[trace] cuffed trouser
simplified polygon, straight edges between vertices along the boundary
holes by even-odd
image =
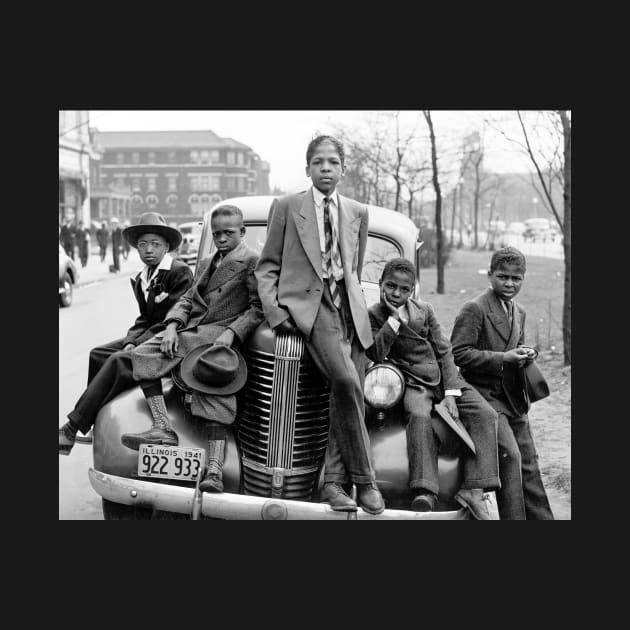
[[[337,286],[342,297],[342,309],[337,309],[333,304],[328,284],[325,280],[322,299],[309,339],[305,342],[311,358],[330,386],[329,408],[330,422],[328,445],[326,452],[324,481],[343,483],[350,481],[359,484],[371,483],[375,478],[373,468],[371,464],[369,438],[365,423],[365,409],[363,395],[363,386],[366,362],[365,353],[354,333],[344,283],[340,281]]]
[[[96,374],[101,368],[109,357],[116,352],[122,351],[125,345],[125,338],[121,338],[105,344],[91,349],[89,357],[88,376],[88,385],[90,384]]]
[[[461,396],[455,397],[460,419],[470,435],[476,448],[476,456],[466,450],[462,456],[463,464],[463,479],[462,488],[492,490],[500,487],[498,468],[497,443],[497,414],[476,390],[470,387],[463,387]],[[437,460],[438,454],[438,444],[432,428],[431,414],[435,393],[431,388],[406,386],[404,398],[404,407],[407,419],[406,433],[409,464],[409,484],[411,489],[424,489],[437,494],[439,485]]]
[[[66,416],[75,423],[83,434],[87,434],[89,430],[94,424],[97,415],[100,408],[120,393],[136,384],[134,380],[130,352],[121,351],[111,355],[94,377],[77,402],[74,409]]]
[[[554,520],[554,518],[542,480],[536,451],[527,415],[511,417],[499,410],[498,420],[499,470],[502,488],[496,493],[500,519],[505,520]]]

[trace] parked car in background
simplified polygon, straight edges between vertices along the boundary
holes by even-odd
[[[512,222],[507,226],[506,233],[511,235],[522,236],[526,229],[525,223],[521,222]]]
[[[203,221],[181,223],[176,227],[182,233],[182,241],[178,249],[177,257],[190,265],[194,265],[197,260],[198,253],[201,236],[203,229]]]
[[[532,218],[524,221],[525,226],[525,230],[523,235],[525,240],[534,242],[552,240],[552,233],[549,219],[545,218]]]
[[[62,307],[68,307],[72,304],[73,288],[76,284],[78,280],[79,274],[78,270],[74,262],[66,253],[60,243],[59,246],[59,305]]]
[[[308,354],[301,334],[275,334],[264,321],[240,349],[247,363],[247,382],[239,393],[236,423],[227,428],[225,459],[223,467],[224,493],[203,493],[199,491],[199,454],[207,445],[202,425],[191,420],[190,395],[176,370],[163,381],[164,393],[173,428],[179,436],[179,447],[151,449],[151,455],[132,450],[121,444],[122,433],[145,431],[151,424],[151,416],[139,386],[121,393],[101,409],[94,425],[93,466],[89,471],[90,484],[102,498],[104,519],[198,518],[261,520],[404,520],[468,520],[470,514],[453,499],[463,479],[460,455],[464,444],[436,413],[432,422],[441,444],[438,457],[439,505],[435,512],[411,512],[410,503],[415,494],[409,487],[406,423],[402,406],[404,378],[397,368],[386,363],[370,365],[365,380],[366,420],[377,483],[386,503],[386,511],[374,516],[360,509],[355,513],[338,512],[319,502],[329,425],[329,389]],[[368,307],[380,299],[378,282],[386,261],[400,256],[413,260],[418,268],[414,296],[419,297],[420,233],[414,223],[404,215],[385,208],[369,205],[369,227],[361,283]],[[248,246],[260,253],[266,238],[268,214],[273,196],[247,196],[222,201],[242,209]],[[216,253],[211,233],[210,211],[205,214],[197,263]]]

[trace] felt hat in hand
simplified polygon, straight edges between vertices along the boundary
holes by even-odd
[[[189,352],[180,364],[180,376],[185,385],[191,389],[205,393],[226,395],[235,393],[244,386],[247,376],[247,367],[243,357],[239,352],[227,346],[219,345],[205,344]]]
[[[166,239],[169,244],[169,251],[176,249],[180,244],[182,240],[182,236],[179,230],[168,225],[162,215],[156,212],[148,212],[141,215],[137,224],[127,227],[122,231],[122,235],[131,246],[137,247],[137,242],[139,237],[144,234],[151,233],[157,234]]]

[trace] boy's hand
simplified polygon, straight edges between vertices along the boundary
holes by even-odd
[[[523,367],[526,363],[529,357],[529,353],[527,349],[522,347],[519,347],[503,353],[503,359],[504,363],[509,365],[513,365],[517,367]]]
[[[170,358],[173,358],[174,354],[178,351],[179,344],[178,340],[177,325],[176,323],[170,323],[167,327],[163,334],[160,346],[160,350]]]
[[[380,294],[381,302],[388,310],[390,315],[397,320],[400,321],[400,314],[397,307],[392,304],[388,300],[385,293],[384,289],[385,288],[381,286],[380,290]]]
[[[123,349],[125,351],[130,351],[134,349],[135,347],[136,346],[132,343],[129,343],[125,345]]]
[[[275,333],[288,334],[295,334],[299,333],[299,329],[296,326],[291,317],[284,320],[273,329]]]
[[[235,336],[234,332],[230,328],[224,330],[222,334],[216,339],[213,345],[215,345],[231,347],[234,340]]]
[[[443,402],[446,409],[449,413],[454,419],[458,419],[459,415],[457,406],[456,401],[454,396],[449,395],[444,397]]]

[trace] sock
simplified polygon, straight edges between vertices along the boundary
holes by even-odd
[[[148,398],[152,396],[162,396],[163,392],[161,379],[151,380],[141,381],[139,384],[142,390],[145,397]]]

